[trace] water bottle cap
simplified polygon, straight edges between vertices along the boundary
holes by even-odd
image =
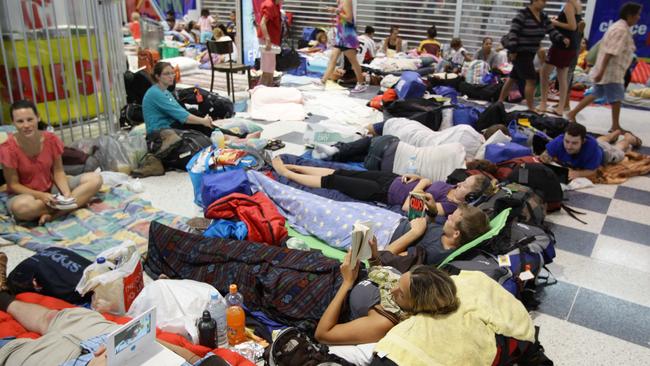
[[[203,311],[202,320],[207,321],[209,321],[211,318],[210,312],[207,310],[205,310]]]
[[[238,288],[236,284],[231,284],[229,287],[229,292],[232,294],[236,293]]]
[[[212,299],[216,299],[218,298],[218,294],[217,291],[212,290],[210,294],[211,298]]]
[[[96,263],[101,264],[105,263],[106,262],[106,258],[104,257],[97,257],[96,259]]]

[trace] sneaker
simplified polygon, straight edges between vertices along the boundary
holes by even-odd
[[[360,93],[365,91],[368,89],[368,85],[366,84],[361,84],[357,83],[355,87],[349,91],[352,93]]]
[[[0,252],[0,292],[9,290],[7,282],[7,264],[8,260],[7,256],[4,252]]]
[[[133,170],[131,174],[134,177],[138,178],[142,178],[150,176],[159,176],[164,175],[165,172],[164,167],[160,159],[156,158],[153,154],[148,153],[141,159],[139,168]]]

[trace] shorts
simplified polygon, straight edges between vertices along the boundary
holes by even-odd
[[[572,62],[576,56],[577,50],[572,48],[568,49],[559,48],[554,46],[549,49],[547,56],[546,62],[558,68],[565,68],[571,66]]]
[[[606,103],[611,104],[617,102],[621,102],[625,97],[625,88],[624,84],[612,83],[607,84],[598,84],[594,85],[592,95],[597,99],[603,98]]]
[[[353,48],[347,47],[343,45],[334,45],[334,47],[340,50],[342,51],[340,52],[345,52],[349,50],[355,50],[356,52],[356,48]]]
[[[510,77],[516,80],[537,80],[538,75],[534,67],[534,61],[535,53],[529,52],[518,52],[513,63],[513,67],[511,72]]]
[[[390,172],[374,171],[360,171],[336,170],[333,174],[321,177],[321,188],[334,189],[343,193],[353,198],[363,201],[370,201],[386,203],[388,196],[388,191],[391,185],[398,175]]]
[[[260,63],[260,67],[263,73],[269,73],[273,74],[275,72],[276,64],[276,55],[274,52],[270,51],[263,51],[261,52]]]
[[[625,152],[616,146],[609,143],[603,141],[597,140],[598,144],[603,152],[603,164],[601,165],[613,164],[621,162],[625,157]]]
[[[67,177],[68,183],[70,190],[72,190],[79,186],[80,184],[81,175],[71,177],[69,176]],[[7,202],[6,206],[12,216],[14,215],[11,212],[11,207],[16,198],[17,198],[21,195],[11,195],[7,201]],[[51,188],[50,193],[54,195],[60,193],[60,192],[54,183]]]
[[[81,342],[93,337],[108,333],[118,329],[118,325],[105,319],[102,315],[94,311],[83,308],[71,308],[59,311],[52,321],[46,333],[37,339],[30,339],[22,338],[11,341],[0,349],[0,364],[12,365],[17,364],[40,365],[59,365],[66,361],[78,358],[81,354]]]

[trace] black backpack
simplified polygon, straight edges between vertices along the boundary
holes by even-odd
[[[533,127],[543,132],[551,138],[555,138],[564,132],[568,124],[568,120],[562,117],[556,117],[541,115],[531,111],[514,111],[507,114],[507,121],[517,120],[523,118],[527,118]]]
[[[471,99],[475,99],[487,101],[494,102],[498,101],[501,90],[503,86],[503,83],[491,84],[479,85],[481,84],[471,84],[463,81],[459,83],[458,90],[461,95],[467,95]]]
[[[176,149],[168,154],[163,160],[163,165],[167,168],[171,168],[179,170],[185,170],[188,162],[192,157],[194,155],[204,148],[212,144],[211,140],[207,136],[200,132],[193,130],[175,130],[183,141]]]
[[[37,292],[41,294],[58,298],[76,304],[80,304],[90,300],[90,293],[83,298],[74,290],[81,278],[86,267],[91,264],[91,261],[72,251],[63,248],[51,247],[47,249],[37,253],[19,263],[9,275],[7,280],[10,290],[15,294],[26,292]]]
[[[234,107],[233,103],[230,99],[221,96],[216,93],[212,93],[204,89],[195,87],[193,88],[189,88],[177,90],[176,95],[178,102],[183,106],[191,113],[197,116],[202,117],[209,114],[213,120],[230,118],[234,116]],[[203,100],[199,103],[197,99],[197,90]]]
[[[453,108],[453,106],[443,106],[443,104],[434,100],[419,98],[411,98],[413,99],[397,100],[385,105],[384,106],[384,120],[395,117],[402,117],[417,121],[434,131],[439,131],[442,121],[442,108]]]
[[[492,104],[481,113],[475,125],[475,129],[478,131],[481,131],[493,125],[500,124],[507,125],[508,121],[507,118],[507,114],[504,106],[502,102],[496,102]]]
[[[333,354],[328,353],[328,347],[314,341],[308,336],[293,326],[281,331],[271,345],[265,351],[264,357],[268,366],[293,366],[297,365],[304,366],[351,366],[354,365],[341,358]]]
[[[507,178],[508,181],[518,183],[532,188],[542,199],[547,206],[546,208],[547,212],[552,212],[560,209],[564,198],[563,192],[560,181],[554,172],[549,168],[543,164],[539,163],[521,163],[514,166],[512,171]]]

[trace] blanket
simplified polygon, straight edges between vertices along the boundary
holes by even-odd
[[[628,180],[630,177],[646,175],[650,173],[650,155],[647,155],[632,151],[626,153],[624,160],[618,163],[600,167],[597,171],[595,175],[589,178],[594,184],[620,184]]]
[[[208,347],[193,344],[182,336],[157,329],[156,334],[157,338],[184,348],[202,357],[207,353],[211,352],[227,360],[230,365],[248,366],[253,364],[242,356],[226,349],[216,349],[211,351]],[[0,311],[0,339],[10,337],[38,339],[40,335],[34,332],[30,332],[14,319],[10,314]],[[34,293],[23,293],[16,296],[17,300],[40,305],[53,310],[60,310],[75,307],[75,305],[66,302],[62,300]],[[132,319],[124,316],[117,316],[107,313],[101,314],[108,320],[120,324],[124,324]]]
[[[318,196],[280,183],[256,171],[249,171],[247,174],[252,187],[267,194],[293,227],[302,234],[315,236],[331,246],[341,249],[346,249],[350,247],[352,226],[357,221],[369,221],[373,223],[378,246],[381,251],[389,242],[400,221],[404,217],[399,214],[368,204],[357,202],[340,202]]]
[[[170,214],[152,207],[150,202],[141,199],[135,194],[124,188],[117,187],[105,192],[100,192],[94,200],[85,208],[76,210],[62,219],[56,220],[39,227],[32,223],[24,223],[16,224],[8,215],[6,203],[8,197],[6,193],[0,193],[0,237],[30,250],[41,251],[52,246],[66,248],[92,260],[102,251],[117,246],[127,239],[134,242],[142,254],[146,253],[149,226],[150,222],[157,220],[181,230],[190,230],[186,223],[186,218]]]

